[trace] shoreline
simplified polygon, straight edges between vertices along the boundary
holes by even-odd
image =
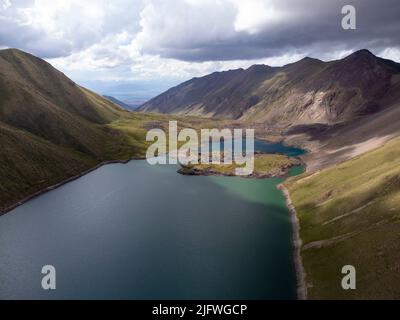
[[[134,157],[129,159],[123,160],[114,160],[104,161],[76,175],[69,178],[65,179],[58,183],[37,191],[32,194],[27,196],[21,200],[9,206],[4,209],[0,210],[0,217],[6,214],[20,206],[33,199],[41,195],[56,189],[68,183],[78,179],[100,168],[105,165],[114,164],[125,164],[133,160],[144,160],[146,157]]]
[[[307,290],[305,280],[305,273],[302,259],[301,254],[302,241],[300,237],[300,227],[298,218],[297,213],[293,204],[291,200],[289,192],[286,187],[282,183],[276,187],[282,191],[286,200],[286,204],[291,216],[292,232],[293,253],[293,257],[295,269],[296,276],[297,298],[299,300],[307,300]]]

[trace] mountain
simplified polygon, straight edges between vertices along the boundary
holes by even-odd
[[[129,113],[106,99],[76,84],[46,62],[34,56],[16,49],[0,50],[0,210],[31,194],[91,168],[102,161],[122,158],[126,159],[139,153],[132,145],[132,139],[119,130],[113,128],[108,124],[124,118]]]
[[[15,49],[0,50],[0,121],[4,124],[21,129],[59,145],[72,148],[95,157],[101,157],[103,150],[106,133],[101,125],[117,119],[121,116],[122,109],[105,99],[77,85],[60,72],[44,61],[31,55]]]
[[[350,121],[360,116],[377,112],[385,108],[393,99],[400,100],[399,86],[400,82],[400,64],[377,57],[367,50],[360,50],[341,60],[326,62],[310,58],[305,58],[297,62],[281,67],[272,67],[261,65],[255,65],[245,70],[241,69],[215,73],[199,78],[194,78],[171,89],[144,104],[139,110],[143,112],[155,112],[216,117],[290,126],[315,123],[332,124]]]
[[[136,109],[135,106],[132,105],[124,102],[114,97],[106,95],[103,95],[104,98],[108,100],[126,110],[131,110],[131,111]]]

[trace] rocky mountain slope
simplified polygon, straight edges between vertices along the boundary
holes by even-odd
[[[230,119],[247,127],[255,127],[259,137],[296,145],[312,151],[305,158],[308,171],[313,171],[342,162],[379,146],[400,134],[400,123],[392,120],[400,118],[400,64],[395,62],[377,57],[367,50],[360,50],[340,60],[325,62],[316,59],[306,58],[283,67],[272,67],[261,65],[255,65],[246,70],[241,69],[215,73],[201,78],[195,78],[167,91],[142,106],[140,110],[144,112],[158,112],[189,115],[197,115]]]
[[[207,116],[266,123],[270,125],[289,126],[314,123],[333,124],[349,121],[361,116],[378,112],[383,109],[394,100],[400,101],[400,64],[377,57],[367,50],[360,50],[341,60],[328,62],[323,62],[317,59],[305,58],[295,63],[280,67],[272,67],[261,65],[255,65],[246,70],[241,69],[214,73],[204,77],[192,79],[173,88],[144,104],[139,110],[146,112],[157,112]]]

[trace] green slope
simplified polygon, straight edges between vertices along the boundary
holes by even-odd
[[[0,123],[0,178],[0,209],[4,209],[8,205],[44,188],[57,183],[68,177],[76,175],[88,169],[96,164],[95,160],[87,156],[72,149],[63,148],[27,132]]]
[[[58,145],[72,148],[100,159],[104,153],[104,144],[107,134],[101,126],[121,117],[125,112],[107,100],[93,93],[78,86],[50,65],[42,60],[18,50],[10,49],[0,51],[0,121],[13,127],[25,130]]]
[[[91,93],[87,90],[83,89],[68,78],[45,61],[32,55],[16,49],[0,50],[0,72],[2,83],[2,97],[1,102],[4,102],[4,98],[12,99],[11,101],[16,103],[21,102],[15,94],[22,90],[29,92],[34,98],[38,98],[39,96],[51,105],[56,105],[60,108],[68,112],[78,115],[87,120],[96,123],[106,123],[118,118],[122,109],[100,96]]]
[[[144,127],[148,121],[154,121],[154,115],[140,115],[140,121],[135,121],[135,116],[115,105],[108,100],[88,90],[77,85],[60,72],[44,61],[31,55],[15,49],[0,50],[0,212],[6,208],[29,195],[80,173],[103,161],[119,159],[123,160],[144,154],[146,145],[143,141],[145,137]],[[116,124],[123,120],[128,121],[134,134],[129,134]]]
[[[320,299],[400,298],[400,139],[395,139],[378,149],[316,174],[291,179],[285,183],[289,190],[300,220],[301,236],[303,242],[302,255],[306,273],[306,280],[309,298]],[[341,287],[341,270],[344,265],[354,265],[357,271],[357,289],[353,291],[344,291]]]

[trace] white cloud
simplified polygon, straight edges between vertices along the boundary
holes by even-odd
[[[0,21],[2,25],[0,31],[0,45],[5,45],[9,47],[18,47],[22,49],[44,57],[54,57],[65,56],[78,51],[86,49],[94,44],[101,42],[106,37],[123,32],[136,32],[139,27],[137,17],[141,9],[142,1],[120,0],[109,1],[105,0],[46,0],[20,1],[11,2],[11,5],[4,5],[0,13]],[[2,33],[1,29],[8,31]]]
[[[294,62],[304,57],[302,54],[286,54],[281,56],[262,59],[222,61],[194,62],[181,61],[176,59],[167,58],[163,58],[158,55],[141,54],[139,50],[133,45],[124,45],[125,41],[118,43],[115,38],[109,38],[108,41],[104,41],[76,54],[73,54],[66,58],[48,59],[55,67],[65,72],[73,78],[81,80],[122,81],[139,80],[164,79],[167,81],[183,81],[193,77],[199,77],[217,71],[241,68],[247,68],[254,64],[266,64],[276,66],[281,66],[288,63]],[[119,38],[125,38],[121,34]]]
[[[8,9],[11,5],[11,4],[10,0],[1,0],[0,3],[0,7],[3,11],[4,10]]]
[[[140,22],[141,30],[138,34],[135,40],[143,52],[150,53],[164,53],[168,56],[170,51],[176,51],[177,55],[181,51],[196,51],[196,49],[205,45],[221,41],[234,35],[233,24],[236,14],[236,10],[234,6],[227,1],[215,0],[205,0],[201,1],[187,0],[174,1],[152,0],[147,2],[140,14]]]
[[[245,1],[237,0],[231,0],[237,7],[238,12],[235,18],[234,25],[236,31],[245,31],[251,34],[254,34],[259,32],[267,26],[271,27],[272,26],[282,22],[284,18],[289,16],[289,13],[281,10],[275,7],[271,1],[265,0],[249,0]]]
[[[363,15],[358,17],[359,29],[351,34],[340,29],[340,1],[300,0],[135,0],[0,0],[0,47],[17,47],[46,59],[75,80],[99,80],[110,81],[133,80],[182,81],[195,76],[201,76],[214,71],[238,68],[246,68],[255,63],[263,63],[276,66],[296,61],[307,55],[326,60],[340,58],[354,50],[366,47],[375,53],[400,62],[400,46],[398,14],[400,10],[400,2],[396,0],[387,0],[387,6],[372,0],[354,0],[354,4],[361,6]]]
[[[392,60],[398,62],[400,62],[400,48],[386,48],[381,54],[384,58]]]

